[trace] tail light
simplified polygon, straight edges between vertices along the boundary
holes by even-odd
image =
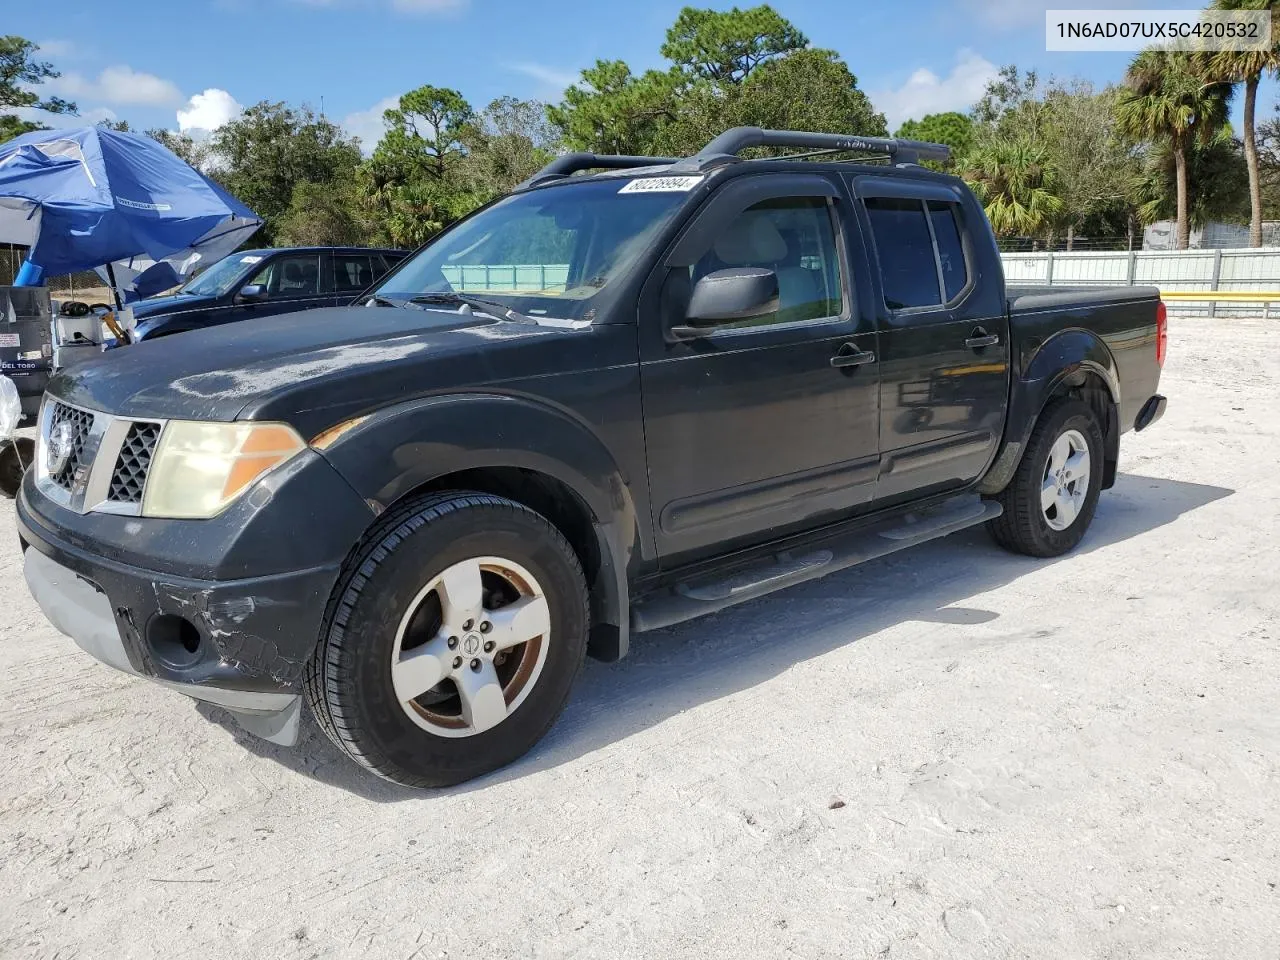
[[[1164,366],[1167,353],[1168,340],[1167,317],[1167,307],[1161,300],[1157,305],[1157,312],[1156,316],[1157,326],[1156,356],[1157,362],[1160,367]]]

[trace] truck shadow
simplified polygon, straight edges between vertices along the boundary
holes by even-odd
[[[998,619],[996,612],[955,605],[1009,583],[1028,572],[1057,564],[1148,532],[1234,492],[1227,488],[1121,473],[1114,488],[1103,495],[1092,528],[1077,551],[1057,560],[1045,561],[1011,555],[992,544],[983,531],[975,529],[852,568],[698,620],[634,637],[628,657],[616,664],[587,663],[563,715],[546,738],[526,756],[502,770],[444,792],[463,793],[548,770],[640,732],[690,708],[748,689],[798,664],[905,621],[976,625]],[[241,731],[224,712],[200,703],[199,712],[228,729],[245,748],[303,774],[375,801],[430,800],[433,795],[384,782],[355,765],[330,744],[304,711],[303,739],[295,748],[280,748]]]

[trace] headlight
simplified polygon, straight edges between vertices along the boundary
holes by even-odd
[[[267,472],[284,463],[307,447],[290,425],[277,423],[210,423],[174,420],[165,426],[152,459],[143,500],[143,516],[173,518],[209,518],[217,514]]]

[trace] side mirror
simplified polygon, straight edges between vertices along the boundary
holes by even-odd
[[[243,287],[240,291],[237,297],[237,301],[251,303],[265,300],[267,297],[267,292],[265,286],[258,284],[250,284]]]
[[[672,333],[681,338],[701,336],[706,330],[732,322],[749,319],[777,311],[779,307],[779,288],[776,274],[773,270],[761,267],[742,267],[719,270],[703,277],[694,287],[686,313],[687,325],[673,328]]]

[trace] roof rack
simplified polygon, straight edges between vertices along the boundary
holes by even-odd
[[[617,155],[602,155],[587,153],[571,153],[553,159],[537,173],[520,184],[514,189],[521,190],[552,180],[562,178],[579,171],[591,169],[607,169],[614,170],[652,166],[671,165],[678,162],[678,158],[671,158]]]
[[[594,169],[614,170],[655,166],[668,166],[681,171],[700,170],[739,158],[737,154],[748,148],[766,146],[801,148],[816,151],[812,155],[827,153],[862,152],[878,154],[874,159],[886,159],[903,163],[917,163],[921,160],[945,161],[950,158],[950,149],[947,145],[904,139],[848,136],[839,134],[767,130],[757,127],[742,126],[729,129],[714,139],[692,158],[679,158],[573,153],[555,158],[538,172],[518,185],[515,190],[523,190],[585,170]]]
[[[714,139],[694,157],[679,164],[680,168],[693,167],[700,169],[736,158],[741,151],[753,147],[770,146],[839,151],[851,151],[887,154],[890,160],[902,163],[917,163],[921,160],[945,161],[950,158],[950,149],[947,145],[904,139],[849,136],[840,134],[769,130],[747,126],[731,128]]]

